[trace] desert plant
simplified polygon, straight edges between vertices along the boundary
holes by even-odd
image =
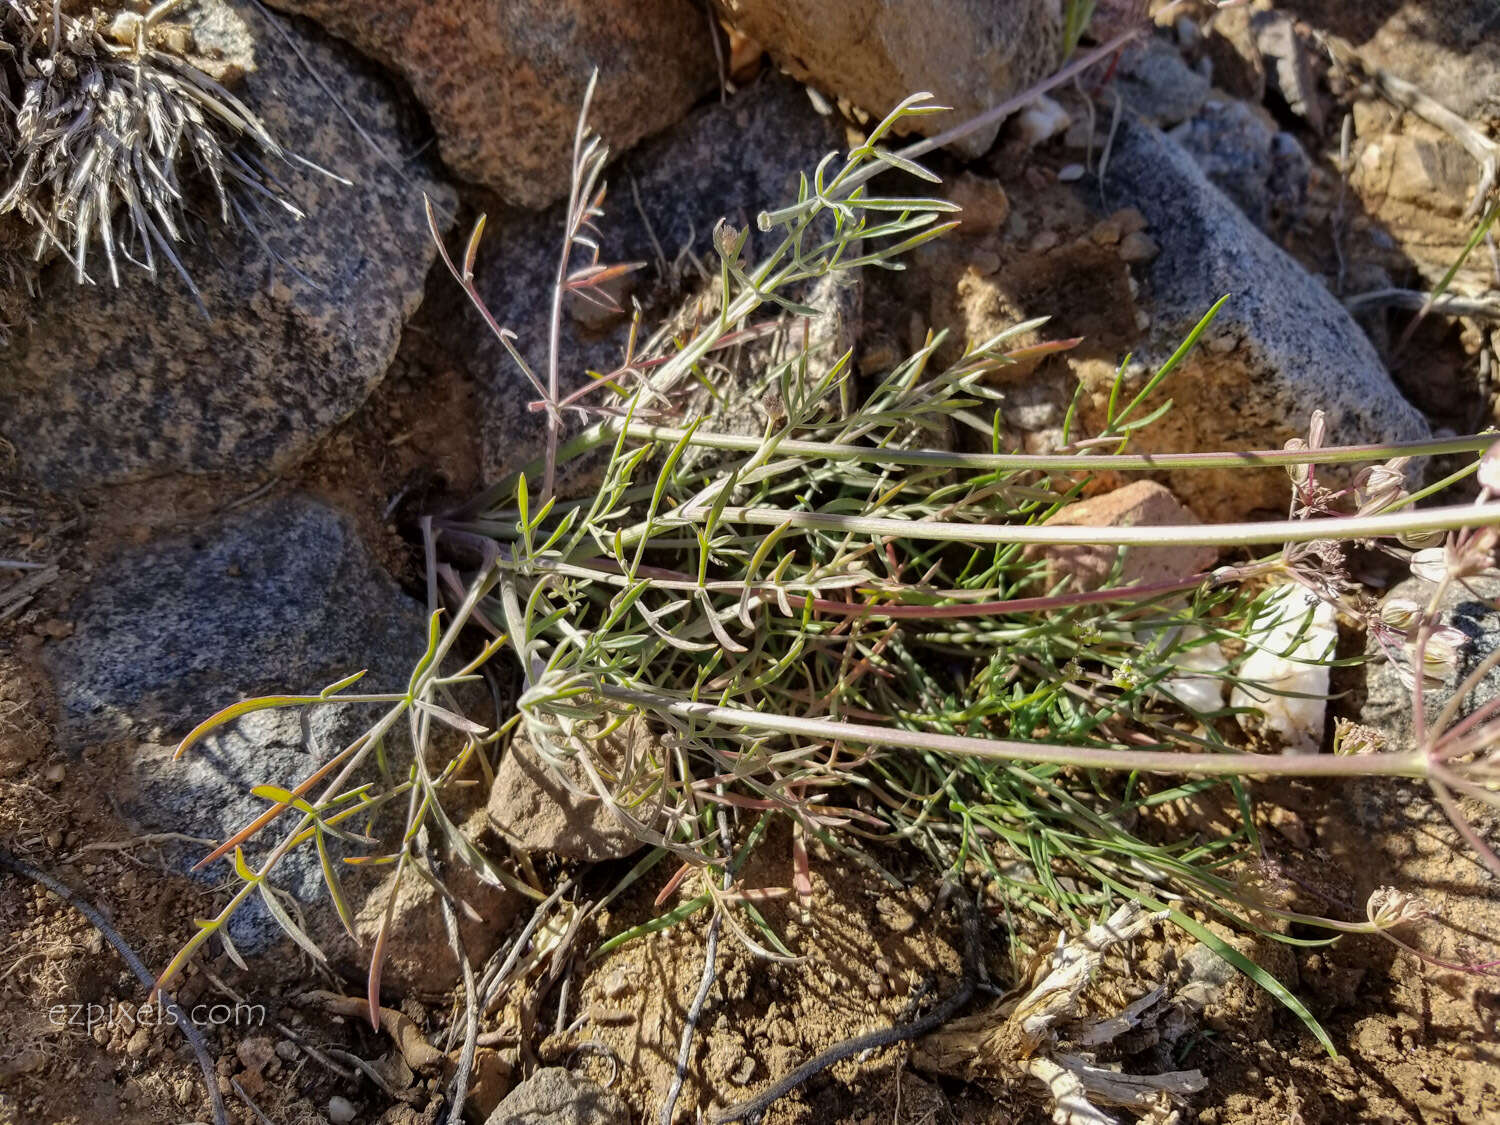
[[[269,205],[301,217],[267,163],[289,157],[251,109],[211,77],[193,55],[190,29],[164,22],[183,0],[163,0],[143,15],[128,11],[67,15],[54,0],[6,0],[0,7],[0,156],[4,162],[0,214],[14,213],[35,230],[34,256],[56,251],[71,261],[77,281],[88,281],[88,252],[95,242],[102,250],[110,279],[118,285],[121,259],[155,274],[160,254],[196,296],[196,289],[174,250],[188,235],[192,178],[208,183],[221,222],[256,230],[255,218]]]
[[[1021,324],[938,366],[939,336],[862,386],[849,355],[816,358],[807,350],[808,287],[856,268],[900,268],[901,255],[948,229],[949,202],[872,188],[876,174],[937,177],[883,142],[903,118],[937,111],[920,95],[903,103],[842,160],[832,154],[802,180],[797,199],[757,220],[772,249],[750,262],[747,232],[721,223],[714,233],[718,274],[696,327],[629,352],[620,367],[563,390],[556,349],[563,302],[606,276],[586,232],[600,212],[602,148],[580,125],[569,228],[558,273],[551,357],[535,364],[485,312],[549,415],[544,455],[459,511],[429,523],[429,649],[403,691],[354,694],[350,678],[315,696],[247,700],[218,713],[183,740],[181,753],[219,725],[257,708],[362,703],[384,708],[368,732],[295,787],[259,789],[270,809],[208,858],[232,855],[240,890],[165,969],[164,982],[256,892],[306,949],[318,951],[278,905],[267,881],[287,849],[340,832],[394,801],[406,805],[397,847],[379,857],[405,871],[421,864],[415,843],[424,825],[440,833],[487,877],[541,899],[542,891],[479,853],[443,812],[444,786],[472,760],[493,755],[513,732],[553,764],[577,763],[587,791],[653,850],[636,870],[665,859],[678,865],[663,894],[684,900],[646,930],[712,907],[759,954],[792,958],[757,906],[769,896],[808,898],[809,838],[878,866],[874,841],[912,841],[954,873],[980,862],[1005,905],[1056,920],[1100,918],[1123,898],[1161,910],[1273,991],[1333,1046],[1289,991],[1188,915],[1192,902],[1256,927],[1278,917],[1341,932],[1383,932],[1416,914],[1407,900],[1354,921],[1290,915],[1256,896],[1235,863],[1256,852],[1247,779],[1258,777],[1413,777],[1492,801],[1494,715],[1419,726],[1419,745],[1382,752],[1306,756],[1245,752],[1221,686],[1234,683],[1267,613],[1299,586],[1309,609],[1280,654],[1298,660],[1317,600],[1371,621],[1369,601],[1339,570],[1340,544],[1364,544],[1410,557],[1400,537],[1449,535],[1443,564],[1451,582],[1487,566],[1500,511],[1483,465],[1478,503],[1421,509],[1403,483],[1404,458],[1485,450],[1489,435],[1385,446],[1324,447],[1320,430],[1283,451],[1143,455],[1127,448],[1169,404],[1155,401],[1216,310],[1136,392],[1126,392],[1123,364],[1101,428],[1057,455],[1005,453],[989,374],[1039,349],[1011,347]],[[1236,467],[1287,467],[1295,483],[1292,517],[1278,522],[1142,528],[1049,527],[1047,518],[1081,493],[1093,473]],[[1079,590],[1054,582],[1032,547],[1176,545],[1242,548],[1240,562],[1176,582]],[[1238,831],[1222,839],[1149,842],[1132,824],[1150,806],[1221,785],[1245,815]],[[458,714],[444,693],[498,660],[512,660],[522,683],[515,713],[492,730]],[[784,887],[741,887],[732,876],[774,817],[791,823]],[[762,404],[758,429],[732,433],[701,404],[705,384]],[[399,723],[416,749],[399,780],[361,785],[357,770],[384,752]],[[1388,634],[1395,653],[1419,669],[1431,662],[1432,607]],[[434,774],[426,752],[436,723],[458,731],[464,750]],[[596,483],[581,495],[559,494],[560,469],[603,455]],[[296,825],[253,866],[242,846],[288,811]],[[472,273],[482,222],[459,260],[443,259],[483,313]],[[620,758],[597,753],[600,740],[630,722],[649,730]],[[1317,466],[1372,464],[1346,485],[1330,481]],[[791,358],[751,346],[728,346],[785,332]],[[370,1009],[377,1013],[382,937],[371,954]],[[329,888],[348,925],[334,865],[322,851]],[[568,419],[591,423],[563,441]],[[1412,677],[1418,708],[1426,678]]]

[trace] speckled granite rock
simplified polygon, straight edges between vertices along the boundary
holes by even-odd
[[[1124,49],[1113,86],[1127,107],[1158,126],[1167,127],[1188,120],[1198,112],[1208,95],[1211,84],[1208,78],[1188,66],[1177,48],[1162,38],[1153,36]]]
[[[445,210],[454,206],[453,193],[415,164],[406,164],[403,183],[347,124],[307,69],[253,9],[216,0],[202,14],[197,37],[254,70],[238,91],[290,150],[356,182],[350,187],[297,167],[275,168],[308,216],[301,222],[269,210],[254,221],[285,265],[275,265],[253,234],[214,227],[181,252],[182,263],[202,292],[207,320],[165,262],[158,282],[138,270],[122,271],[121,285],[75,286],[64,262],[52,267],[30,331],[20,331],[0,355],[0,434],[17,447],[19,470],[63,490],[179,472],[231,471],[251,479],[287,467],[361,404],[386,371],[406,320],[421,299],[425,274],[435,254],[420,204],[424,190]],[[421,139],[392,84],[347,48],[282,20],[309,63],[387,152],[408,153]]]
[[[431,116],[445,163],[460,175],[495,189],[509,202],[529,207],[541,207],[566,196],[575,125],[592,67],[600,70],[592,117],[595,128],[616,153],[678,121],[716,83],[716,65],[707,21],[692,0],[521,0],[501,4],[483,0],[274,0],[274,6],[308,16],[404,76]]]
[[[176,740],[209,714],[242,698],[273,692],[313,692],[357,670],[369,668],[365,684],[372,690],[401,688],[424,647],[423,611],[376,564],[347,518],[306,497],[268,501],[202,527],[190,538],[132,549],[110,563],[102,578],[86,587],[72,607],[75,631],[47,648],[45,661],[60,703],[59,743],[71,748],[115,742],[121,759],[121,806],[146,829],[223,839],[267,807],[248,792],[255,784],[295,784],[352,739],[369,721],[371,709],[354,705],[254,712],[206,739],[177,763],[171,757]],[[305,850],[289,854],[273,881],[306,902],[322,894],[316,856]],[[274,923],[257,904],[237,922],[234,936],[249,952],[276,940]]]
[[[717,0],[729,22],[765,45],[779,64],[795,76],[881,117],[914,91],[929,91],[954,113],[919,119],[922,131],[933,135],[1000,102],[1054,70],[1062,58],[1063,6],[1058,0],[941,0],[922,4],[869,0],[835,3],[818,0]],[[997,124],[956,144],[963,153],[976,157],[988,148],[999,131]]]
[[[700,282],[691,258],[713,262],[712,229],[720,216],[752,230],[757,212],[795,199],[798,172],[813,168],[826,153],[843,147],[843,135],[831,119],[817,115],[802,87],[779,75],[768,75],[727,102],[702,108],[669,133],[639,146],[605,173],[611,186],[601,227],[601,259],[606,262],[644,261],[648,265],[629,279],[646,312],[645,325],[654,326],[676,311],[687,288]],[[492,215],[477,263],[477,283],[499,323],[518,333],[516,345],[538,370],[544,369],[551,296],[563,219],[560,206],[539,217],[528,214]],[[460,342],[449,361],[475,378],[481,405],[485,471],[492,479],[541,455],[544,416],[526,408],[535,393],[449,281],[438,279],[453,319],[433,328],[432,337]],[[603,324],[578,322],[574,314],[593,311],[575,298],[562,338],[564,388],[574,388],[587,370],[610,370],[621,361],[629,324],[623,317]],[[746,255],[753,256],[767,243],[756,231]],[[754,153],[754,159],[739,160],[734,153]]]
[[[1104,212],[1132,206],[1144,215],[1161,252],[1139,271],[1140,303],[1151,315],[1149,338],[1136,356],[1149,368],[1166,360],[1220,296],[1230,297],[1194,351],[1167,379],[1155,404],[1172,398],[1174,409],[1135,437],[1133,447],[1141,451],[1279,448],[1288,438],[1305,433],[1314,409],[1325,411],[1330,444],[1419,439],[1430,432],[1425,419],[1399,392],[1366,336],[1328,289],[1261,233],[1232,201],[1208,180],[1192,156],[1160,131],[1127,116],[1117,133],[1102,190]],[[1284,471],[1235,469],[1170,473],[1171,489],[1206,520],[1235,519],[1256,511],[1284,511],[1290,487]],[[1114,364],[1079,372],[1090,385],[1089,425],[1100,425]],[[1091,206],[1100,206],[1101,185],[1090,176],[1078,188]]]
[[[1269,113],[1260,107],[1216,95],[1211,97],[1195,116],[1172,129],[1168,135],[1192,155],[1209,180],[1235,202],[1251,221],[1264,230],[1270,228],[1273,213],[1291,213],[1305,198],[1309,174],[1308,161],[1294,137],[1278,130]]]

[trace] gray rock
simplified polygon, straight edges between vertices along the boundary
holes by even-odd
[[[929,91],[954,113],[918,119],[915,126],[931,136],[989,108],[1055,70],[1062,58],[1063,6],[1054,0],[1012,0],[998,5],[990,0],[934,0],[921,4],[892,3],[887,0],[846,0],[842,4],[819,0],[717,0],[729,22],[763,44],[788,73],[881,117],[914,91]],[[998,132],[997,124],[954,145],[974,158],[988,149]]]
[[[617,1095],[593,1082],[576,1077],[564,1068],[550,1067],[538,1071],[515,1087],[486,1119],[485,1125],[627,1125],[634,1119],[629,1106]]]
[[[191,538],[135,549],[111,563],[107,579],[89,584],[75,603],[76,631],[47,648],[47,664],[57,684],[66,739],[73,743],[144,735],[155,729],[179,736],[211,710],[247,695],[270,691],[312,692],[360,668],[370,667],[369,686],[385,690],[404,687],[414,655],[423,651],[423,613],[374,562],[348,518],[310,498],[297,496],[261,503],[198,530]]]
[[[1273,207],[1273,214],[1292,215],[1306,202],[1311,180],[1311,160],[1295,135],[1282,130],[1273,137],[1270,150],[1271,170],[1267,184]]]
[[[74,606],[75,632],[47,648],[45,660],[61,705],[59,739],[67,747],[118,743],[124,810],[146,828],[222,840],[264,811],[266,804],[248,792],[263,782],[291,788],[369,724],[371,708],[350,705],[254,712],[204,740],[178,763],[171,760],[173,744],[198,721],[241,698],[270,693],[313,692],[362,668],[370,669],[362,687],[385,691],[403,687],[424,646],[424,613],[374,562],[347,518],[306,497],[270,501],[201,529],[189,539],[134,549],[110,564],[108,579],[88,585]],[[273,882],[307,902],[321,894],[316,855],[304,848],[287,856]],[[274,924],[257,903],[237,916],[234,937],[252,951],[275,940]]]
[[[1127,108],[1153,123],[1164,127],[1178,124],[1194,116],[1203,105],[1210,89],[1210,81],[1186,63],[1180,52],[1164,39],[1153,37],[1142,44],[1127,49],[1113,84]]]
[[[644,306],[647,330],[676,310],[688,282],[699,283],[694,258],[716,270],[711,231],[719,217],[753,230],[757,213],[795,198],[797,175],[843,143],[837,124],[815,113],[803,88],[780,76],[768,75],[724,105],[714,104],[696,112],[670,133],[640,146],[607,172],[611,190],[602,229],[601,262],[643,261],[649,264],[633,277],[634,297]],[[477,283],[497,321],[517,333],[516,345],[538,371],[544,371],[552,290],[563,220],[562,209],[554,208],[541,217],[513,213],[491,223],[479,255]],[[526,407],[536,393],[467,306],[455,308],[459,318],[434,331],[434,335],[463,342],[450,359],[475,377],[481,406],[485,467],[491,478],[512,470],[541,455],[544,417]],[[629,325],[618,317],[606,328],[564,324],[561,370],[564,391],[580,384],[587,370],[611,371],[622,359]],[[745,251],[751,258],[768,244],[757,230]],[[446,301],[461,300],[450,286]]]
[[[1129,118],[1120,125],[1102,189],[1104,211],[1134,206],[1146,216],[1150,233],[1161,243],[1161,253],[1141,271],[1141,300],[1152,315],[1151,336],[1139,355],[1151,366],[1165,361],[1220,296],[1231,296],[1196,348],[1168,379],[1157,402],[1172,397],[1175,408],[1139,436],[1140,450],[1274,449],[1306,429],[1312,410],[1325,411],[1330,442],[1349,443],[1416,439],[1430,432],[1424,417],[1400,395],[1367,337],[1328,290],[1267,238],[1207,179],[1188,151],[1154,128]],[[1259,510],[1284,511],[1289,485],[1281,471],[1231,471],[1171,473],[1171,489],[1205,518],[1228,518]],[[1082,189],[1092,205],[1099,206],[1100,184],[1090,179]]]
[[[422,298],[424,278],[434,255],[420,200],[428,192],[443,213],[454,207],[454,195],[415,163],[392,171],[342,117],[317,83],[321,77],[385,152],[408,153],[422,140],[391,82],[342,46],[305,27],[281,23],[311,67],[310,72],[255,10],[209,4],[200,35],[251,71],[238,92],[289,150],[356,182],[349,187],[295,165],[275,169],[307,216],[300,222],[269,208],[254,220],[261,236],[285,264],[277,264],[250,231],[212,226],[179,251],[182,264],[201,291],[207,319],[167,264],[155,282],[140,269],[122,270],[121,285],[76,286],[66,261],[51,267],[29,331],[18,331],[0,356],[0,433],[16,446],[20,470],[62,490],[173,473],[227,471],[252,479],[281,470],[302,456],[360,405],[385,374],[406,320]]]
[[[1469,640],[1459,651],[1456,668],[1441,685],[1426,688],[1423,707],[1430,720],[1451,700],[1454,690],[1500,642],[1500,609],[1495,608],[1500,596],[1500,578],[1480,577],[1467,580],[1468,590],[1457,584],[1448,591],[1439,607],[1442,624],[1458,628]],[[1400,751],[1412,749],[1412,694],[1386,649],[1372,635],[1366,652],[1369,660],[1365,667],[1366,698],[1359,712],[1359,721],[1385,736],[1387,750]],[[1500,695],[1500,669],[1492,669],[1462,703],[1455,719],[1462,718]],[[1412,577],[1391,589],[1384,600],[1403,599],[1425,607],[1433,592],[1432,584]],[[1406,655],[1399,640],[1393,641],[1398,653]]]
[[[1273,230],[1305,203],[1311,175],[1311,163],[1299,141],[1290,132],[1278,131],[1268,112],[1238,100],[1210,97],[1194,117],[1171,129],[1167,134],[1193,156],[1209,180],[1233,200],[1253,223],[1264,230]]]
[[[592,118],[603,139],[618,153],[677,122],[717,82],[714,54],[703,12],[690,0],[557,0],[551,3],[491,3],[426,0],[273,0],[274,6],[309,16],[404,76],[433,119],[445,163],[463,177],[493,187],[510,203],[539,208],[566,197],[575,125],[592,68],[599,68]]]
[[[1193,157],[1208,179],[1231,199],[1257,227],[1266,228],[1270,217],[1270,192],[1268,184],[1272,174],[1272,147],[1276,130],[1266,113],[1239,100],[1216,97],[1208,100],[1197,115],[1173,128],[1168,135]]]

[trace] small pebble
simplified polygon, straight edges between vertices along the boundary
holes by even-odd
[[[1060,242],[1060,235],[1054,230],[1043,230],[1034,237],[1030,244],[1030,248],[1033,252],[1040,253],[1045,252],[1057,246]]]
[[[356,1108],[348,1099],[337,1095],[330,1097],[327,1107],[327,1114],[329,1121],[336,1125],[347,1125],[355,1119],[356,1113]]]
[[[1107,219],[1095,224],[1090,233],[1091,240],[1097,245],[1110,246],[1120,243],[1123,233],[1118,223],[1112,219]]]
[[[1019,135],[1028,148],[1038,145],[1067,130],[1072,123],[1070,115],[1059,103],[1046,96],[1039,96],[1016,115],[1016,127]]]
[[[1086,171],[1082,163],[1071,163],[1060,169],[1057,175],[1059,182],[1068,183],[1075,182],[1082,179]]]
[[[740,1086],[748,1084],[754,1075],[756,1068],[756,1062],[750,1055],[746,1054],[740,1060],[730,1075],[731,1081]]]
[[[1120,242],[1118,248],[1119,257],[1128,264],[1137,264],[1152,261],[1160,254],[1160,246],[1149,236],[1137,230],[1126,235]]]
[[[992,251],[978,250],[970,255],[970,263],[977,273],[983,276],[992,275],[1000,270],[1001,262],[1000,256]]]
[[[138,1027],[126,1043],[126,1053],[132,1058],[138,1058],[145,1055],[151,1043],[151,1035],[149,1029],[144,1025]]]
[[[276,1056],[274,1044],[268,1037],[258,1036],[243,1040],[236,1045],[236,1054],[246,1070],[252,1073],[258,1073],[264,1070]]]
[[[606,978],[601,987],[601,991],[606,998],[612,1000],[617,1000],[624,996],[630,989],[630,979],[623,968],[617,968]]]
[[[1201,32],[1196,21],[1187,15],[1182,15],[1177,18],[1174,25],[1174,30],[1180,47],[1186,51],[1191,51],[1196,48],[1201,39]]]

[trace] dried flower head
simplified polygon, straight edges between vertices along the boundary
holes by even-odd
[[[1355,500],[1358,513],[1362,515],[1379,513],[1407,496],[1405,470],[1411,458],[1402,457],[1393,459],[1383,464],[1367,467],[1357,474],[1353,483]]]
[[[1419,897],[1386,885],[1374,891],[1367,902],[1367,916],[1372,924],[1380,929],[1387,929],[1402,923],[1427,918],[1431,913],[1430,907]]]
[[[1410,558],[1410,569],[1413,576],[1427,582],[1436,583],[1442,580],[1448,572],[1448,559],[1443,546],[1425,547],[1417,552]]]
[[[1340,718],[1335,721],[1333,740],[1333,753],[1341,755],[1359,755],[1379,752],[1385,748],[1386,738],[1384,734],[1371,727],[1354,722],[1346,718]]]
[[[1316,452],[1323,444],[1326,433],[1326,418],[1323,411],[1315,410],[1310,421],[1308,438],[1304,439],[1299,437],[1290,439],[1284,444],[1285,450],[1299,452]],[[1299,490],[1312,484],[1315,477],[1313,463],[1304,463],[1288,466],[1287,471],[1294,484]]]
[[[1379,614],[1381,622],[1409,637],[1413,635],[1422,618],[1423,611],[1421,605],[1410,599],[1392,597],[1380,605]]]
[[[1422,670],[1424,681],[1430,686],[1437,686],[1447,681],[1453,674],[1457,667],[1459,655],[1469,639],[1463,631],[1450,625],[1434,628],[1428,637],[1422,653]]]

